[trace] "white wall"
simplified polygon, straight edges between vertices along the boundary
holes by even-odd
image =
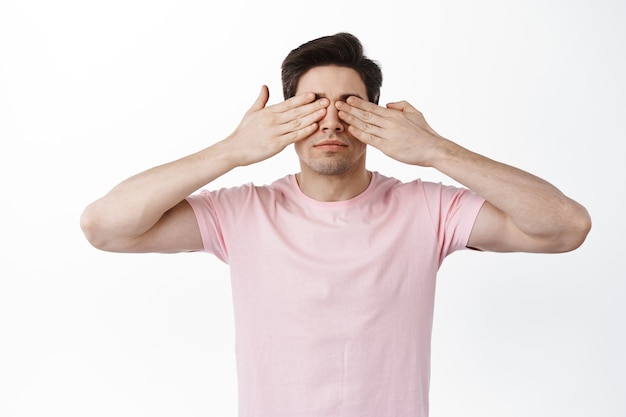
[[[626,5],[616,0],[448,1],[377,2],[369,1],[230,1],[226,2],[117,0],[104,2],[3,0],[0,4],[0,199],[0,416],[235,416],[236,402],[232,317],[227,267],[207,254],[125,255],[102,253],[88,246],[77,224],[83,207],[131,174],[202,148],[230,134],[253,101],[261,84],[269,84],[272,104],[281,100],[279,65],[288,51],[311,38],[348,30],[360,37],[369,56],[381,62],[385,76],[381,103],[405,99],[421,109],[435,130],[471,149],[542,176],[585,205],[595,222],[587,242],[576,252],[554,255],[457,253],[450,257],[441,269],[435,320],[431,408],[433,417],[456,416],[587,416],[620,417],[626,415],[625,275],[623,265],[624,150],[626,110]],[[265,183],[296,169],[294,152],[290,148],[270,161],[228,173],[215,187],[251,181]],[[371,150],[369,168],[400,177],[450,181],[434,171],[401,165]]]

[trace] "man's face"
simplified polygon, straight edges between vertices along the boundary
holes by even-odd
[[[350,96],[357,96],[367,101],[367,90],[359,74],[354,70],[350,68],[334,66],[320,66],[311,69],[300,77],[296,93],[312,92],[317,94],[318,98],[325,97],[330,101],[325,117],[318,122],[319,126],[318,130],[311,136],[294,144],[295,150],[299,157],[302,171],[311,170],[316,173],[324,175],[342,175],[354,170],[365,169],[365,161],[366,145],[353,137],[348,131],[347,126],[338,116],[338,111],[334,104],[338,101],[343,101]]]

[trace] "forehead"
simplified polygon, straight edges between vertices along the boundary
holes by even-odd
[[[356,95],[367,100],[367,91],[365,85],[358,72],[351,68],[335,66],[319,66],[311,69],[301,76],[297,86],[296,94],[307,92],[312,92],[330,99],[337,99],[349,95]]]

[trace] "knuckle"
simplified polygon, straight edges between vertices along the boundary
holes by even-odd
[[[289,132],[285,137],[286,143],[290,143],[296,141],[298,138],[298,132],[296,131],[291,131],[293,132]]]
[[[260,120],[264,123],[268,124],[272,124],[274,121],[276,117],[275,113],[269,112],[260,116],[259,119]]]

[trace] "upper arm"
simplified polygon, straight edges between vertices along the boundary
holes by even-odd
[[[166,253],[198,251],[203,249],[203,244],[195,214],[187,201],[183,200],[171,209],[164,213],[162,217],[146,232],[141,235],[133,237],[123,237],[106,239],[100,244],[92,242],[97,248],[107,251],[130,253],[145,253],[149,252]]]
[[[554,245],[552,240],[533,237],[525,233],[516,226],[506,214],[491,204],[486,200],[477,216],[466,247],[487,251],[498,252],[528,252],[543,253],[556,252]]]
[[[135,244],[134,248],[136,252],[153,252],[168,253],[179,252],[198,251],[203,249],[203,244],[197,220],[193,210],[187,200],[183,200],[165,213],[161,218],[149,231],[135,239]]]

